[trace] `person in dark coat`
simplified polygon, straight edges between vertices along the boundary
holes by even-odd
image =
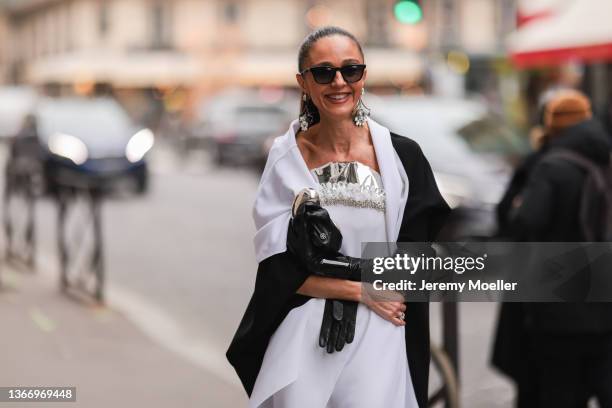
[[[39,141],[37,121],[34,114],[27,115],[21,128],[18,134],[10,140],[9,151],[9,156],[5,168],[5,173],[6,191],[12,191],[18,189],[28,190],[34,187],[32,183],[34,179],[38,176],[42,177],[42,161],[43,149]]]
[[[497,224],[498,228],[496,236],[500,239],[507,238],[510,234],[510,222],[511,216],[518,205],[520,198],[519,198],[524,189],[532,170],[541,157],[548,150],[546,143],[547,140],[544,119],[546,106],[554,94],[553,90],[543,93],[538,106],[538,122],[530,129],[529,136],[529,140],[532,150],[517,166],[503,195],[496,208]]]
[[[516,381],[518,388],[517,406],[521,408],[534,407],[542,408],[585,407],[592,396],[596,397],[601,407],[612,407],[612,305],[604,303],[597,304],[577,303],[528,303],[522,304],[506,304],[502,307],[493,354],[493,364]],[[520,204],[509,220],[510,236],[519,241],[546,242],[576,242],[585,241],[579,218],[580,199],[587,172],[577,165],[563,159],[545,160],[545,153],[533,164],[526,186],[517,199]],[[579,154],[601,166],[610,165],[610,142],[600,123],[592,118],[590,103],[586,96],[576,91],[559,91],[546,107],[547,151],[566,149]]]

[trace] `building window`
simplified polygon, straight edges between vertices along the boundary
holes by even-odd
[[[500,30],[500,38],[504,38],[510,33],[516,29],[517,7],[515,1],[511,0],[501,0],[499,12],[500,13],[499,18],[500,22],[499,26]]]
[[[441,39],[440,48],[444,51],[450,50],[457,47],[459,43],[458,38],[459,31],[458,22],[458,12],[457,4],[455,4],[454,0],[441,0],[441,16],[440,25]]]
[[[389,2],[385,0],[369,0],[365,2],[366,7],[367,37],[367,43],[371,46],[385,47],[390,45],[389,40],[388,26],[391,15],[391,7]]]
[[[166,49],[172,47],[172,13],[171,2],[165,1],[152,1],[150,10],[151,16],[151,47],[155,49]]]
[[[100,0],[98,4],[98,30],[99,36],[103,38],[107,35],[109,28],[109,4],[108,0]]]
[[[223,18],[226,23],[230,24],[234,24],[238,22],[239,16],[239,6],[237,2],[233,1],[226,1],[223,7]]]
[[[73,27],[72,20],[73,16],[72,7],[72,3],[68,2],[64,7],[63,10],[63,18],[64,38],[63,51],[67,52],[72,51],[74,47],[73,36]]]

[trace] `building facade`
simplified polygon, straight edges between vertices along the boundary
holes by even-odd
[[[393,0],[239,0],[5,0],[3,9],[12,31],[12,51],[8,58],[15,81],[33,84],[105,83],[118,87],[145,87],[169,85],[216,85],[228,83],[247,85],[294,85],[297,45],[313,27],[329,24],[342,26],[364,40],[368,50],[369,62],[378,68],[372,72],[372,82],[382,84],[414,81],[421,69],[421,63],[415,52],[422,48],[422,41],[411,41],[412,36],[393,17]]]
[[[509,34],[515,30],[517,18],[516,0],[428,0],[423,2],[426,19],[427,41],[427,59],[431,68],[434,86],[440,88],[446,87],[452,90],[442,90],[438,92],[456,94],[477,93],[488,98],[493,105],[499,106],[511,104],[519,98],[517,76],[507,57],[506,40]]]
[[[187,90],[189,98],[208,95],[228,86],[255,86],[296,87],[297,49],[300,42],[312,28],[324,25],[338,25],[355,34],[364,44],[368,69],[368,87],[372,90],[402,90],[406,92],[419,92],[429,89],[434,93],[459,96],[472,92],[488,95],[494,104],[501,105],[502,88],[515,89],[516,80],[503,77],[507,67],[504,42],[507,34],[515,28],[515,0],[421,0],[425,18],[417,24],[400,24],[393,13],[396,0],[0,0],[0,80],[46,87],[62,92],[91,93],[98,89],[112,89],[135,98],[133,105],[139,106],[143,96],[149,100],[161,100],[178,88]]]
[[[10,64],[9,47],[11,43],[9,35],[9,30],[8,21],[5,15],[0,12],[0,85],[9,81]]]

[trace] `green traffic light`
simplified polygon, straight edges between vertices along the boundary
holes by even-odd
[[[394,12],[395,16],[399,22],[406,24],[415,24],[421,21],[422,17],[423,17],[421,7],[413,1],[407,0],[402,0],[395,4],[394,8]]]

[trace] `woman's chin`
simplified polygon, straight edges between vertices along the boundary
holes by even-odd
[[[350,119],[352,118],[352,110],[353,112],[352,106],[348,105],[344,107],[337,106],[339,107],[333,107],[330,109],[326,109],[325,112],[321,112],[323,116],[336,121],[340,121]]]

